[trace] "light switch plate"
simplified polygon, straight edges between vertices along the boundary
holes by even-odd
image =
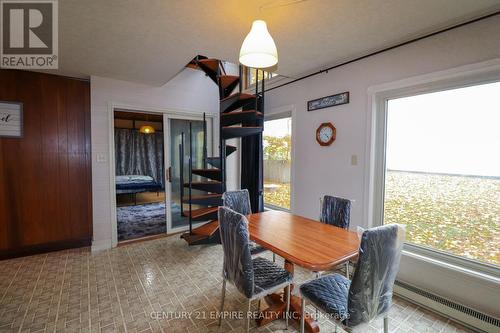
[[[96,159],[98,163],[105,163],[106,161],[106,155],[103,153],[98,153]]]

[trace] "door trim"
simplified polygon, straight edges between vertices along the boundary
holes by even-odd
[[[174,108],[168,108],[145,106],[120,103],[111,101],[107,103],[108,117],[108,128],[109,174],[110,204],[111,236],[111,247],[116,247],[118,243],[117,236],[116,193],[115,182],[116,184],[115,173],[115,152],[114,129],[114,112],[116,108],[124,111],[154,113],[162,113],[164,124],[166,119],[170,116],[185,117],[202,117],[204,111],[191,110]],[[207,118],[212,119],[212,132],[214,135],[214,125],[218,117],[218,113],[213,113],[205,112]],[[169,218],[167,218],[167,235],[188,230],[188,226],[182,230],[179,227],[174,230],[168,230],[168,223]],[[164,140],[164,158],[167,159],[167,145]],[[165,191],[165,199],[168,200],[171,194]],[[212,151],[214,145],[215,140],[212,140]],[[166,203],[166,215],[169,211]],[[164,137],[165,138],[167,131],[164,131]],[[165,160],[165,167],[167,165]],[[193,227],[197,226],[196,223]]]

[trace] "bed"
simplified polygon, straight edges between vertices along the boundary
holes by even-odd
[[[144,175],[118,175],[115,180],[116,186],[116,195],[125,194],[133,194],[134,196],[138,193],[147,192],[158,192],[163,190],[162,185],[154,180],[152,177]]]

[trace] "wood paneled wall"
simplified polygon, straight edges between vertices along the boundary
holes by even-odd
[[[0,138],[0,259],[15,256],[65,248],[90,245],[92,235],[90,108],[90,82],[51,75],[31,72],[10,70],[0,70],[0,101],[14,101],[23,103],[24,121],[24,138]]]

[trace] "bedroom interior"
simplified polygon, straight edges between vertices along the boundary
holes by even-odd
[[[212,1],[126,0],[0,0],[0,291],[0,333],[282,333],[500,333],[500,156],[495,152],[500,145],[500,0],[288,0]],[[28,59],[46,59],[50,64],[25,66]]]
[[[166,233],[165,180],[163,115],[114,110],[114,127],[116,172],[115,177],[116,181],[117,225],[118,241],[123,241]]]
[[[212,139],[208,134],[212,132],[210,128],[212,120],[204,116],[203,119],[181,117],[158,112],[140,112],[136,110],[114,109],[114,155],[115,165],[117,237],[118,242],[124,242],[156,236],[182,230],[189,226],[189,216],[186,198],[187,193],[186,184],[190,170],[202,167]],[[207,194],[202,190],[192,189],[192,196]],[[201,176],[192,175],[191,180],[195,182],[201,180]],[[190,208],[194,210],[203,208],[195,202]],[[165,161],[168,161],[169,168],[165,168]],[[187,147],[192,147],[191,155]],[[166,120],[167,127],[163,128]]]

